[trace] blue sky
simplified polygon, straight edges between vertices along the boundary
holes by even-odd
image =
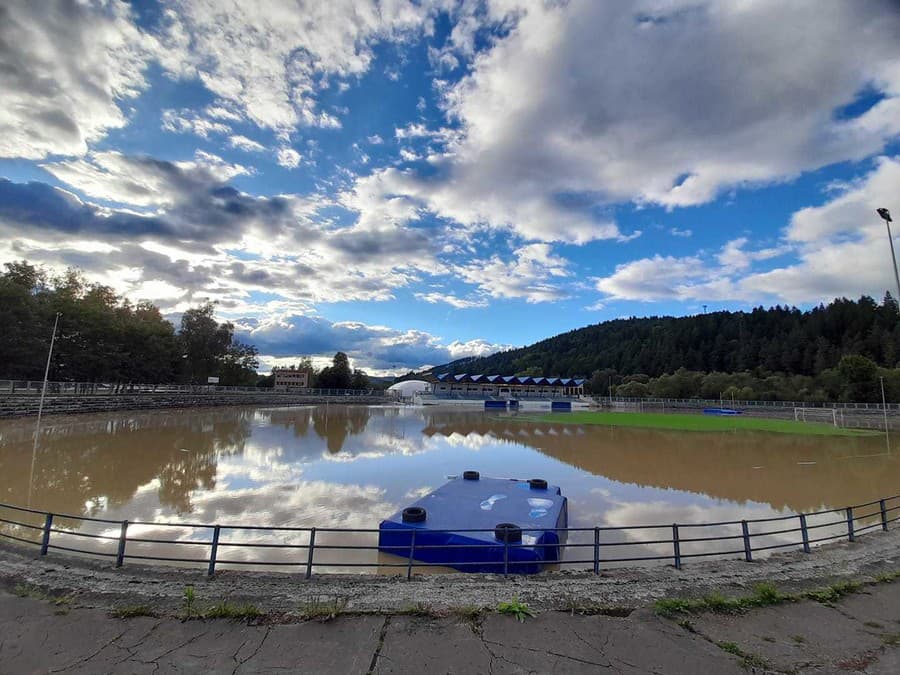
[[[572,1],[457,0],[229,3],[219,1],[38,3],[12,0],[0,25],[0,262],[24,258],[56,271],[72,265],[131,298],[152,300],[173,317],[208,298],[263,355],[263,366],[347,350],[355,365],[383,375],[522,344],[610,318],[787,304],[805,307],[840,296],[883,295],[893,282],[879,205],[900,211],[900,10],[892,0],[714,2],[702,0]]]

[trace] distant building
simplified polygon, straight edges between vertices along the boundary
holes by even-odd
[[[274,391],[288,391],[294,389],[306,389],[309,385],[309,372],[297,370],[290,368],[272,368],[272,374],[274,377]]]
[[[584,379],[536,376],[534,377],[518,376],[451,374],[444,373],[426,378],[432,383],[435,396],[458,396],[466,398],[484,396],[507,397],[514,398],[519,397],[538,398],[543,396],[556,397],[578,397],[584,394]]]

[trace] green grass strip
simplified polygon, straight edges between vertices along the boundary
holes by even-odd
[[[523,421],[564,423],[571,424],[615,426],[690,431],[722,432],[739,431],[759,431],[788,434],[823,436],[866,436],[881,435],[879,431],[838,428],[830,424],[802,422],[787,420],[737,416],[721,416],[698,414],[681,414],[578,411],[567,413],[522,414],[512,418]]]

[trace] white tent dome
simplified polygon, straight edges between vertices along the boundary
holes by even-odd
[[[431,385],[427,382],[419,380],[407,380],[391,385],[386,391],[392,392],[397,396],[405,398],[412,397],[414,394],[427,391],[431,392]]]

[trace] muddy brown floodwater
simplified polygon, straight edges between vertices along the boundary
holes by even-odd
[[[700,433],[525,422],[493,413],[432,408],[333,406],[228,408],[106,414],[45,420],[37,454],[32,457],[33,420],[0,421],[0,502],[65,514],[147,523],[129,527],[129,538],[209,540],[209,530],[187,526],[191,523],[328,528],[377,528],[380,520],[464,470],[476,469],[486,476],[527,478],[540,477],[561,486],[569,501],[570,527],[687,523],[760,518],[846,506],[900,493],[900,457],[890,452],[883,437],[809,437],[756,432]],[[349,568],[347,564],[370,565],[379,559],[376,551],[324,550],[315,557],[321,571],[373,571],[370,567]],[[297,564],[299,550],[224,547],[219,556],[237,563],[264,559]],[[262,533],[232,530],[223,541],[305,544],[305,532]],[[203,558],[205,549],[149,543],[129,544],[129,553]],[[58,528],[117,536],[118,526],[58,519]],[[322,533],[316,545],[356,543],[374,545],[375,535]],[[618,542],[655,539],[658,531],[621,532],[608,541],[610,557]],[[107,552],[114,543],[90,539],[91,545]],[[685,548],[684,553],[710,550],[701,542]],[[577,560],[584,550],[572,549],[566,559]],[[17,526],[0,523],[9,533]]]

